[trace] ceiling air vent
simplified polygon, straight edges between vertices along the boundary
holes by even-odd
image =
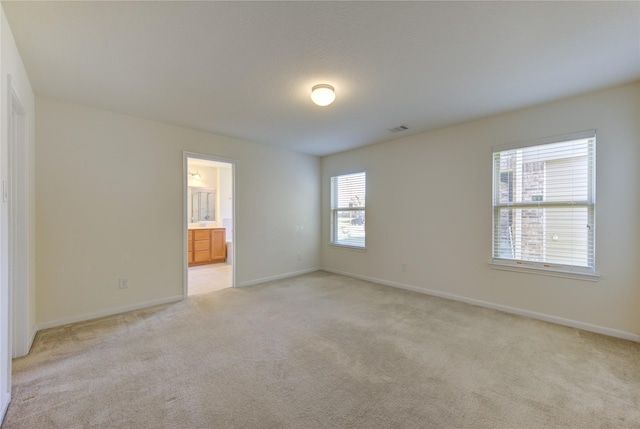
[[[401,125],[394,128],[388,130],[394,133],[400,132],[408,129],[410,128],[406,125]]]

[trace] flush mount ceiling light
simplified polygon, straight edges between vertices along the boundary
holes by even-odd
[[[189,175],[190,174],[194,180],[199,180],[201,179],[201,175],[198,173],[200,172],[192,173],[190,171]]]
[[[320,106],[326,106],[330,104],[335,100],[336,97],[333,86],[326,84],[319,84],[312,87],[311,98],[314,103]]]

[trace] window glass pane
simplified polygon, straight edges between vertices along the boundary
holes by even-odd
[[[358,173],[348,175],[338,176],[332,178],[332,189],[334,192],[334,198],[332,198],[332,209],[342,208],[365,207],[366,173]]]
[[[498,258],[554,264],[571,265],[586,267],[590,265],[588,256],[590,252],[589,235],[589,209],[585,207],[575,207],[571,208],[559,208],[529,209],[505,208],[499,209],[499,227],[494,238],[494,256]]]
[[[331,244],[359,247],[365,247],[365,206],[366,184],[366,172],[360,173],[331,177],[331,214],[332,218],[331,227]]]
[[[584,268],[594,269],[594,236],[595,203],[594,194],[595,146],[595,131],[576,134],[563,141],[528,146],[494,152],[494,212],[493,257],[498,259]]]
[[[587,149],[588,139],[578,140],[499,152],[496,157],[496,166],[500,180],[498,200],[500,204],[551,201],[587,201],[589,194],[589,161]]]
[[[342,211],[338,210],[335,215],[336,219],[334,244],[360,247],[364,247],[365,243],[365,211]]]

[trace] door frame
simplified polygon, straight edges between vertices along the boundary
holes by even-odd
[[[12,327],[11,332],[12,358],[28,355],[34,336],[29,331],[29,261],[28,224],[30,215],[28,204],[29,177],[28,172],[28,117],[27,112],[16,89],[12,83],[11,74],[8,78],[9,111],[8,120],[8,222],[9,260],[8,281],[9,285]]]
[[[194,159],[226,163],[231,165],[232,187],[232,229],[231,233],[232,243],[232,287],[236,287],[237,253],[237,206],[238,208],[236,171],[237,167],[237,160],[229,158],[222,157],[186,151],[183,151],[183,171],[182,175],[183,183],[183,202],[182,206],[183,220],[182,224],[183,238],[183,295],[186,299],[188,295],[188,229],[189,218],[187,213],[188,209],[188,159]]]
[[[29,176],[28,155],[28,113],[14,84],[11,75],[7,73],[7,98],[2,101],[7,103],[6,140],[2,137],[0,147],[0,170],[3,170],[0,191],[0,350],[0,424],[11,400],[12,357],[27,355],[34,336],[29,334],[29,227],[28,180]]]

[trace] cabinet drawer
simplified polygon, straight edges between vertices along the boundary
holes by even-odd
[[[194,262],[202,262],[209,261],[210,259],[210,253],[207,249],[206,251],[198,251],[194,252]]]
[[[210,238],[210,230],[194,230],[194,239],[195,241],[202,240],[209,240]]]
[[[188,253],[188,263],[192,263],[193,261],[193,253],[194,252],[190,251]]]
[[[197,251],[208,251],[210,248],[210,241],[208,240],[203,240],[201,241],[195,241],[194,244],[194,250]]]

